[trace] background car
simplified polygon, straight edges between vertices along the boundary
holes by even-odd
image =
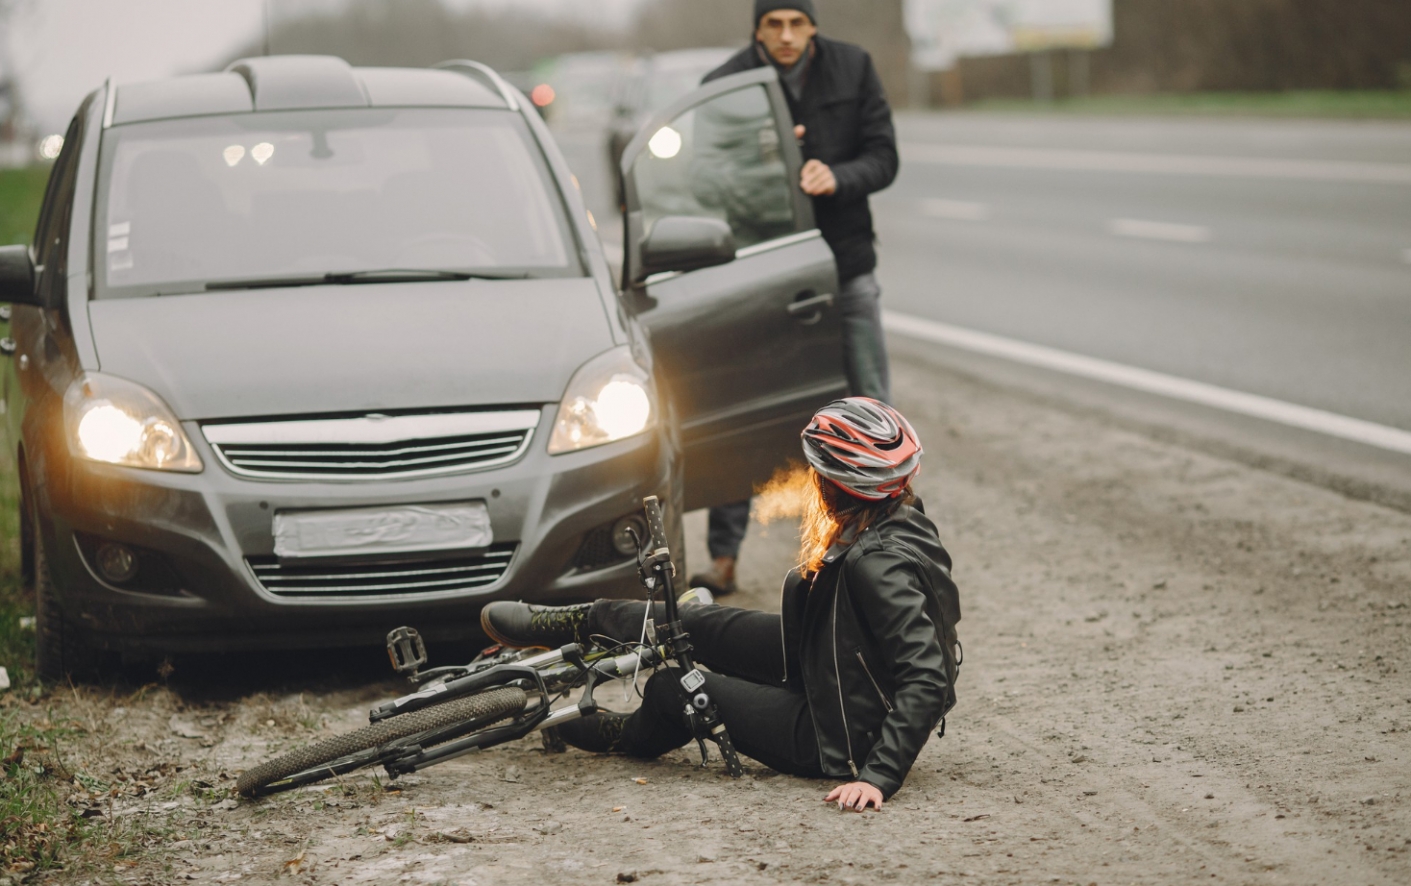
[[[624,291],[615,286],[575,181],[538,113],[491,69],[463,61],[428,70],[353,68],[335,57],[250,58],[222,72],[99,89],[80,106],[53,170],[32,247],[0,248],[0,299],[15,305],[1,352],[5,435],[20,471],[23,570],[37,597],[39,671],[48,678],[91,668],[105,649],[149,653],[376,644],[393,625],[415,622],[432,641],[471,635],[482,603],[504,598],[562,602],[636,592],[632,532],[643,495],[663,496],[677,537],[683,510],[741,498],[797,449],[797,433],[814,409],[843,391],[833,264],[796,182],[800,160],[773,70],[731,77],[674,104],[626,151],[630,242]],[[772,228],[751,227],[730,198],[733,179],[774,195]],[[674,152],[655,133],[682,136]]]
[[[643,55],[637,59],[618,94],[608,141],[609,156],[614,168],[619,165],[627,145],[650,118],[698,87],[706,75],[723,64],[739,50],[730,48],[697,48]]]

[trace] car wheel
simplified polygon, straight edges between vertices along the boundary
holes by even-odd
[[[96,676],[101,659],[99,652],[86,642],[76,625],[64,616],[56,600],[41,530],[36,521],[31,524],[29,532],[36,612],[36,673],[41,680],[57,682],[67,679],[81,679]]]

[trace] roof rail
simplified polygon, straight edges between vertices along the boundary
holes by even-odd
[[[481,80],[501,95],[511,111],[519,111],[520,107],[512,89],[506,81],[489,66],[472,60],[458,59],[445,61],[432,66],[436,69],[448,70]]]

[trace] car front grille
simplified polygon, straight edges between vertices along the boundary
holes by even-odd
[[[247,563],[262,587],[271,594],[286,598],[371,597],[463,592],[491,585],[505,574],[518,547],[517,543],[494,544],[477,556],[443,556],[437,559],[397,560],[356,563],[281,563],[276,557],[248,557]]]
[[[202,427],[207,439],[227,469],[238,475],[270,479],[373,480],[387,478],[425,476],[494,467],[516,461],[526,450],[540,414],[537,410],[501,411],[251,423],[208,424]]]

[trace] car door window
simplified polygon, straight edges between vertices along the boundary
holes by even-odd
[[[649,233],[655,221],[668,215],[722,218],[731,226],[738,249],[794,233],[797,229],[791,183],[781,145],[780,135],[766,87],[758,84],[732,91],[695,106],[658,128],[633,163],[632,174],[641,206],[643,231]]]

